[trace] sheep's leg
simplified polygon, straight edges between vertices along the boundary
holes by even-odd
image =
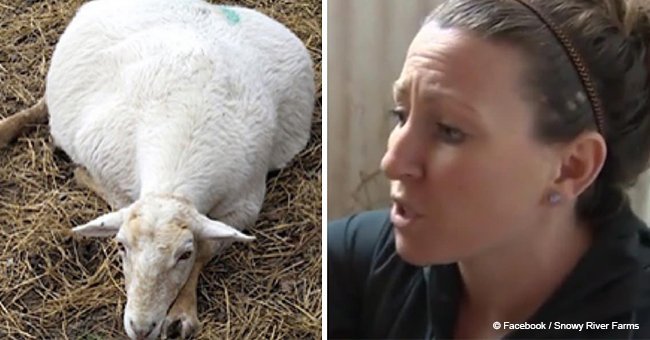
[[[80,166],[77,166],[74,171],[74,179],[78,186],[88,189],[96,194],[101,198],[106,201],[107,196],[104,190],[93,180],[91,176],[86,169]]]
[[[0,148],[5,146],[14,140],[27,129],[28,125],[43,123],[47,122],[48,116],[48,112],[44,97],[41,98],[36,104],[29,108],[19,112],[1,121],[0,122]]]
[[[116,210],[128,205],[128,202],[125,200],[118,200],[111,197],[92,177],[85,168],[81,166],[77,166],[74,171],[74,178],[77,184],[81,187],[86,188],[93,192],[110,205],[111,209]]]
[[[204,266],[209,262],[213,255],[213,249],[211,244],[207,241],[197,241],[198,251],[196,259],[187,282],[185,283],[171,307],[167,315],[163,330],[165,337],[170,339],[179,338],[185,339],[190,337],[198,331],[200,326],[197,310],[197,286],[200,273]]]

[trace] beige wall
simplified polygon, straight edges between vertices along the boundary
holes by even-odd
[[[361,210],[386,206],[388,197],[387,183],[378,171],[379,162],[384,151],[387,137],[392,125],[387,112],[392,106],[391,91],[392,83],[399,74],[408,45],[426,16],[442,0],[328,0],[328,53],[327,57],[328,75],[328,218],[333,219]]]

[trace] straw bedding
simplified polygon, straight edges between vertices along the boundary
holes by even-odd
[[[125,299],[121,269],[114,242],[110,239],[84,240],[71,236],[70,229],[108,211],[107,204],[89,191],[76,185],[72,173],[74,168],[64,153],[53,148],[47,125],[37,125],[35,129],[0,151],[0,339],[124,339],[122,316]],[[262,213],[250,233],[258,238],[254,243],[236,245],[205,268],[198,285],[199,317],[203,325],[198,339],[305,339],[321,337],[321,70],[321,5],[318,0],[246,1],[226,3],[256,8],[282,22],[295,32],[309,48],[315,64],[318,90],[310,143],[288,168],[270,176],[267,182],[268,191]],[[82,2],[78,0],[0,0],[0,119],[31,106],[42,96],[50,57],[58,38]]]

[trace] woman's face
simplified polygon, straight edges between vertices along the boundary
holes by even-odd
[[[453,29],[441,29],[433,22],[423,27],[410,46],[401,75],[395,84],[395,112],[400,121],[389,136],[387,151],[382,160],[382,168],[391,181],[391,192],[394,202],[391,214],[395,229],[397,251],[406,261],[417,265],[456,262],[497,247],[528,233],[542,218],[549,192],[549,186],[557,172],[557,156],[553,149],[536,140],[533,131],[534,107],[524,99],[522,89],[525,60],[514,48],[475,37],[468,33]]]

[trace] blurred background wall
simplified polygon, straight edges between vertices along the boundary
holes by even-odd
[[[388,184],[379,170],[379,162],[385,150],[387,138],[392,126],[392,120],[387,112],[393,106],[391,89],[400,72],[408,46],[425,18],[443,0],[328,0],[328,53],[327,57],[328,75],[328,216],[330,220],[364,209],[386,207],[388,203]]]

